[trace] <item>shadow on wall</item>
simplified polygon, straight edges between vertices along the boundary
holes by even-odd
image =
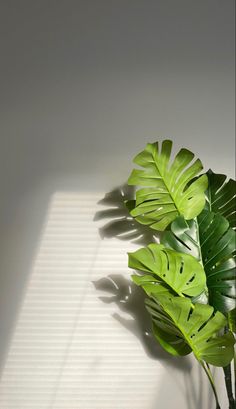
[[[104,226],[99,229],[100,235],[103,238],[117,238],[121,240],[129,240],[137,244],[146,245],[151,242],[158,240],[158,235],[154,233],[151,229],[144,225],[139,224],[134,218],[130,216],[129,209],[132,205],[134,201],[134,188],[125,184],[118,187],[106,194],[104,198],[97,203],[110,208],[96,212],[94,219],[95,221],[108,219]]]
[[[150,317],[145,307],[145,295],[142,289],[121,275],[110,275],[95,282],[94,283],[95,288],[100,291],[104,291],[110,293],[110,296],[100,296],[99,299],[105,303],[116,303],[122,313],[129,314],[132,318],[128,319],[117,313],[113,314],[113,317],[123,325],[128,330],[134,334],[141,342],[145,351],[150,358],[155,359],[168,361],[172,360],[171,356],[165,352],[155,340],[152,334],[152,326]],[[191,367],[189,362],[181,362],[177,359],[170,363],[185,370],[190,370]]]
[[[188,357],[174,357],[169,354],[157,343],[152,334],[152,328],[151,319],[145,307],[145,294],[143,290],[122,275],[116,274],[112,274],[93,282],[96,290],[110,293],[106,296],[99,296],[100,300],[105,303],[114,303],[118,306],[121,313],[114,313],[113,316],[120,324],[137,337],[142,344],[145,351],[149,358],[162,361],[167,365],[169,377],[173,381],[177,383],[186,399],[189,409],[198,409],[202,407],[206,401],[203,391],[203,376],[200,366],[197,370],[197,382],[195,382],[191,373],[192,369],[192,363]],[[109,208],[97,212],[94,218],[95,221],[109,219],[99,230],[101,238],[117,238],[121,240],[129,240],[137,244],[146,245],[152,242],[158,242],[160,235],[153,233],[149,228],[138,223],[130,216],[128,208],[127,201],[132,201],[134,197],[134,189],[127,185],[123,185],[106,194],[104,198],[97,203],[106,206]],[[158,391],[153,407],[155,409],[158,401],[163,402],[169,400],[169,380],[166,380]],[[182,372],[184,379],[184,388],[176,374],[174,370]],[[209,395],[207,408],[212,408],[212,402],[211,395]],[[131,319],[125,318],[122,313],[129,314]],[[163,398],[159,396],[163,394]]]
[[[156,409],[157,402],[168,402],[169,398],[174,399],[169,394],[170,383],[174,382],[178,384],[178,388],[186,398],[188,409],[198,409],[205,406],[208,409],[212,408],[213,397],[210,389],[207,397],[204,395],[203,380],[204,375],[200,366],[196,368],[192,368],[192,363],[188,357],[174,357],[169,354],[157,343],[152,334],[152,326],[150,317],[145,307],[145,294],[139,287],[121,275],[109,275],[93,283],[96,289],[110,294],[106,296],[98,296],[101,301],[108,304],[114,303],[118,306],[121,313],[129,314],[132,319],[127,319],[117,312],[112,315],[121,325],[137,337],[142,344],[145,352],[150,359],[161,361],[167,366],[169,376],[158,389],[158,393],[154,400],[153,409]],[[178,379],[178,370],[182,375]],[[184,378],[184,387],[180,380]],[[192,371],[195,371],[195,377],[193,378]],[[207,407],[205,401],[208,400]]]
[[[120,310],[131,315],[132,319],[127,319],[118,314],[114,314],[114,318],[118,320],[123,326],[134,334],[142,343],[147,354],[152,358],[169,360],[170,356],[156,343],[152,335],[151,326],[151,320],[145,306],[145,295],[142,289],[121,275],[110,275],[93,283],[96,289],[101,291],[110,292],[110,296],[103,296],[99,297],[104,303],[116,303]],[[109,219],[99,230],[101,238],[117,238],[121,240],[130,240],[131,242],[145,246],[152,242],[158,241],[159,236],[146,226],[139,223],[130,215],[127,203],[131,203],[134,199],[134,188],[124,184],[105,194],[104,198],[97,203],[107,207],[106,209],[99,211],[95,214],[94,221]],[[185,362],[183,370],[190,369],[189,363]],[[183,365],[182,359],[181,362],[175,362],[178,367]]]

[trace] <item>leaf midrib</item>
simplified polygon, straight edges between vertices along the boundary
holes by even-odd
[[[179,215],[181,214],[181,213],[176,203],[168,185],[167,184],[167,183],[162,173],[159,168],[155,158],[154,157],[153,152],[152,154],[153,160],[158,172],[160,173],[161,177],[164,182],[165,185],[172,200],[177,210]]]
[[[191,341],[192,341],[191,335],[187,336],[187,335],[181,325],[179,325],[169,311],[167,313],[171,318],[175,325],[180,331],[184,338],[184,341],[189,345],[192,350],[192,351],[197,359],[198,360],[200,360],[199,352],[194,346]],[[192,309],[192,304],[191,307]]]

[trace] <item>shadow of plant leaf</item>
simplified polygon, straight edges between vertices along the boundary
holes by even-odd
[[[94,287],[99,291],[109,293],[98,298],[106,304],[114,303],[118,306],[120,313],[116,312],[112,316],[125,328],[138,338],[142,345],[148,357],[155,360],[164,361],[167,366],[181,370],[185,380],[184,387],[179,376],[175,377],[175,381],[185,394],[189,409],[197,409],[202,406],[203,395],[196,390],[197,387],[190,376],[192,367],[192,363],[189,357],[174,357],[166,352],[155,339],[152,333],[152,325],[151,318],[145,307],[145,300],[146,296],[143,290],[121,274],[112,274],[93,282]],[[147,226],[140,224],[131,216],[129,212],[135,205],[135,187],[124,184],[105,194],[104,198],[97,203],[106,208],[95,213],[94,221],[100,221],[104,220],[105,224],[99,228],[99,233],[102,238],[117,238],[121,240],[128,240],[143,247],[153,242],[158,242],[161,238],[162,233],[154,231]],[[202,383],[202,371],[199,375],[200,391]],[[128,313],[131,318],[126,318]]]
[[[114,274],[100,279],[94,282],[93,283],[97,290],[109,293],[111,295],[101,296],[98,298],[105,303],[115,303],[123,313],[129,314],[132,318],[128,319],[118,313],[113,314],[113,317],[123,325],[128,330],[134,334],[141,342],[147,355],[153,359],[164,360],[172,366],[175,366],[184,370],[191,370],[191,363],[186,359],[174,358],[161,348],[161,346],[157,343],[152,334],[152,325],[150,316],[147,311],[145,305],[145,294],[142,289],[123,276]]]
[[[157,233],[154,233],[149,227],[140,224],[130,215],[129,210],[134,203],[134,188],[126,184],[116,188],[104,196],[104,198],[97,203],[108,208],[99,211],[95,214],[94,221],[110,219],[103,227],[99,228],[99,231],[102,238],[111,238],[115,237],[124,240],[129,240],[142,245],[148,244],[151,242],[157,241],[158,237]]]

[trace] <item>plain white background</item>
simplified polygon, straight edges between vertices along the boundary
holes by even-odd
[[[149,142],[166,138],[173,139],[175,148],[187,147],[200,157],[206,170],[210,167],[217,172],[234,176],[234,2],[217,0],[195,1],[180,0],[140,1],[25,1],[3,1],[0,6],[1,48],[1,119],[0,182],[1,186],[0,217],[1,244],[0,249],[0,322],[1,336],[0,353],[3,377],[1,385],[3,409],[34,407],[30,393],[44,374],[35,371],[36,381],[29,387],[25,369],[29,361],[10,372],[9,354],[17,341],[33,345],[35,338],[18,339],[16,329],[26,306],[33,307],[24,300],[31,300],[30,284],[37,282],[43,262],[49,275],[50,263],[58,270],[62,264],[58,255],[62,254],[66,269],[70,270],[71,257],[84,257],[85,269],[83,280],[78,282],[79,287],[91,282],[85,272],[93,271],[93,280],[113,273],[114,264],[110,264],[116,255],[119,274],[129,275],[126,265],[126,252],[130,242],[116,239],[101,241],[93,218],[99,207],[96,203],[108,191],[125,182],[132,167],[131,158]],[[129,373],[122,384],[123,372],[114,363],[110,377],[111,398],[105,407],[105,392],[101,392],[101,385],[108,387],[107,369],[101,364],[99,371],[100,383],[91,382],[99,391],[94,404],[87,400],[91,392],[85,388],[85,402],[79,394],[72,403],[60,403],[60,387],[58,397],[41,404],[40,408],[99,409],[133,407],[128,398],[136,396],[134,408],[154,409],[156,401],[163,408],[178,400],[180,407],[188,406],[186,395],[176,383],[180,372],[184,386],[187,370],[157,362],[146,355],[140,341],[111,317],[112,309],[119,309],[118,305],[107,305],[98,300],[99,293],[91,286],[87,302],[98,313],[97,322],[102,308],[100,335],[96,333],[95,344],[102,346],[98,337],[110,328],[122,340],[113,345],[110,353],[122,355],[122,362],[126,364],[133,348],[140,361],[136,372],[134,357],[130,367],[138,376],[127,390],[124,384],[130,381]],[[11,393],[7,386],[17,384],[25,392],[25,402],[17,392],[16,403],[10,400]],[[58,211],[56,206],[63,207],[52,227],[47,222]],[[73,201],[80,217],[78,221],[68,218],[74,208]],[[94,354],[96,359],[106,358],[106,347]],[[82,245],[87,229],[90,233],[84,253]],[[64,250],[56,246],[57,236],[65,243]],[[148,382],[141,383],[143,364]],[[37,287],[39,303],[42,299],[43,287]],[[85,200],[88,200],[88,215],[83,213]],[[91,334],[94,324],[88,325],[86,335]],[[101,242],[101,252],[96,253],[96,243]],[[128,349],[124,353],[121,342],[128,343]],[[75,371],[77,380],[84,373]],[[50,228],[61,230],[56,235]],[[84,291],[79,288],[78,300]],[[88,228],[81,227],[85,219]],[[48,235],[54,237],[48,245]],[[196,408],[197,403],[191,402],[192,409]],[[68,380],[72,373],[67,367]],[[22,353],[18,342],[16,351]],[[173,387],[176,393],[168,394]],[[90,263],[95,258],[94,268]],[[41,396],[46,396],[42,389]]]

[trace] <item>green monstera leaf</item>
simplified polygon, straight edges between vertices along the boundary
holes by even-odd
[[[142,288],[149,297],[151,294],[160,295],[167,295],[170,293],[175,296],[175,293],[166,283],[159,279],[152,277],[154,276],[148,275],[139,276],[137,275],[132,275],[131,277],[134,283]]]
[[[208,188],[206,192],[206,204],[208,209],[216,213],[219,213],[223,216],[228,220],[231,227],[235,229],[236,227],[236,181],[232,179],[226,180],[228,176],[221,174],[215,174],[210,169],[207,173],[209,182],[208,184]]]
[[[198,178],[196,177],[202,169],[202,162],[198,159],[191,164],[194,157],[193,153],[186,149],[181,149],[170,165],[170,158],[172,146],[172,142],[168,140],[164,140],[160,151],[158,142],[151,144],[147,144],[145,150],[140,153],[135,157],[134,163],[144,168],[133,170],[128,180],[128,185],[134,185],[143,186],[145,187],[136,191],[136,206],[130,213],[139,223],[149,225],[152,229],[162,231],[178,216],[182,215],[188,220],[193,218],[201,212],[205,204],[205,193],[208,183],[207,175],[203,175]]]
[[[232,309],[234,310],[229,311],[228,315],[228,319],[229,327],[232,332],[236,333],[236,308]]]
[[[167,247],[183,253],[190,254],[199,260],[203,265],[207,279],[207,285],[209,293],[209,304],[223,313],[231,310],[235,307],[236,287],[235,262],[236,234],[234,230],[229,227],[229,223],[222,215],[205,210],[195,219],[190,221],[186,221],[181,217],[177,218],[171,225],[171,231],[166,231],[161,240],[162,244]]]
[[[183,296],[196,296],[204,290],[206,283],[206,277],[202,266],[195,258],[190,255],[179,253],[170,249],[166,249],[163,245],[152,243],[148,247],[139,249],[135,252],[129,254],[129,267],[150,274],[142,276],[133,276],[133,281],[137,284],[143,287],[147,294],[154,293],[167,293],[169,289],[176,294]]]
[[[223,367],[229,364],[233,358],[234,352],[233,346],[235,341],[233,334],[229,332],[223,335],[219,335],[220,331],[223,329],[227,322],[226,318],[220,312],[214,313],[214,308],[208,305],[196,304],[193,309],[190,299],[181,297],[166,296],[150,297],[146,302],[147,308],[152,317],[154,335],[165,350],[173,355],[186,355],[193,351],[195,356],[200,362],[204,361],[213,365]]]

